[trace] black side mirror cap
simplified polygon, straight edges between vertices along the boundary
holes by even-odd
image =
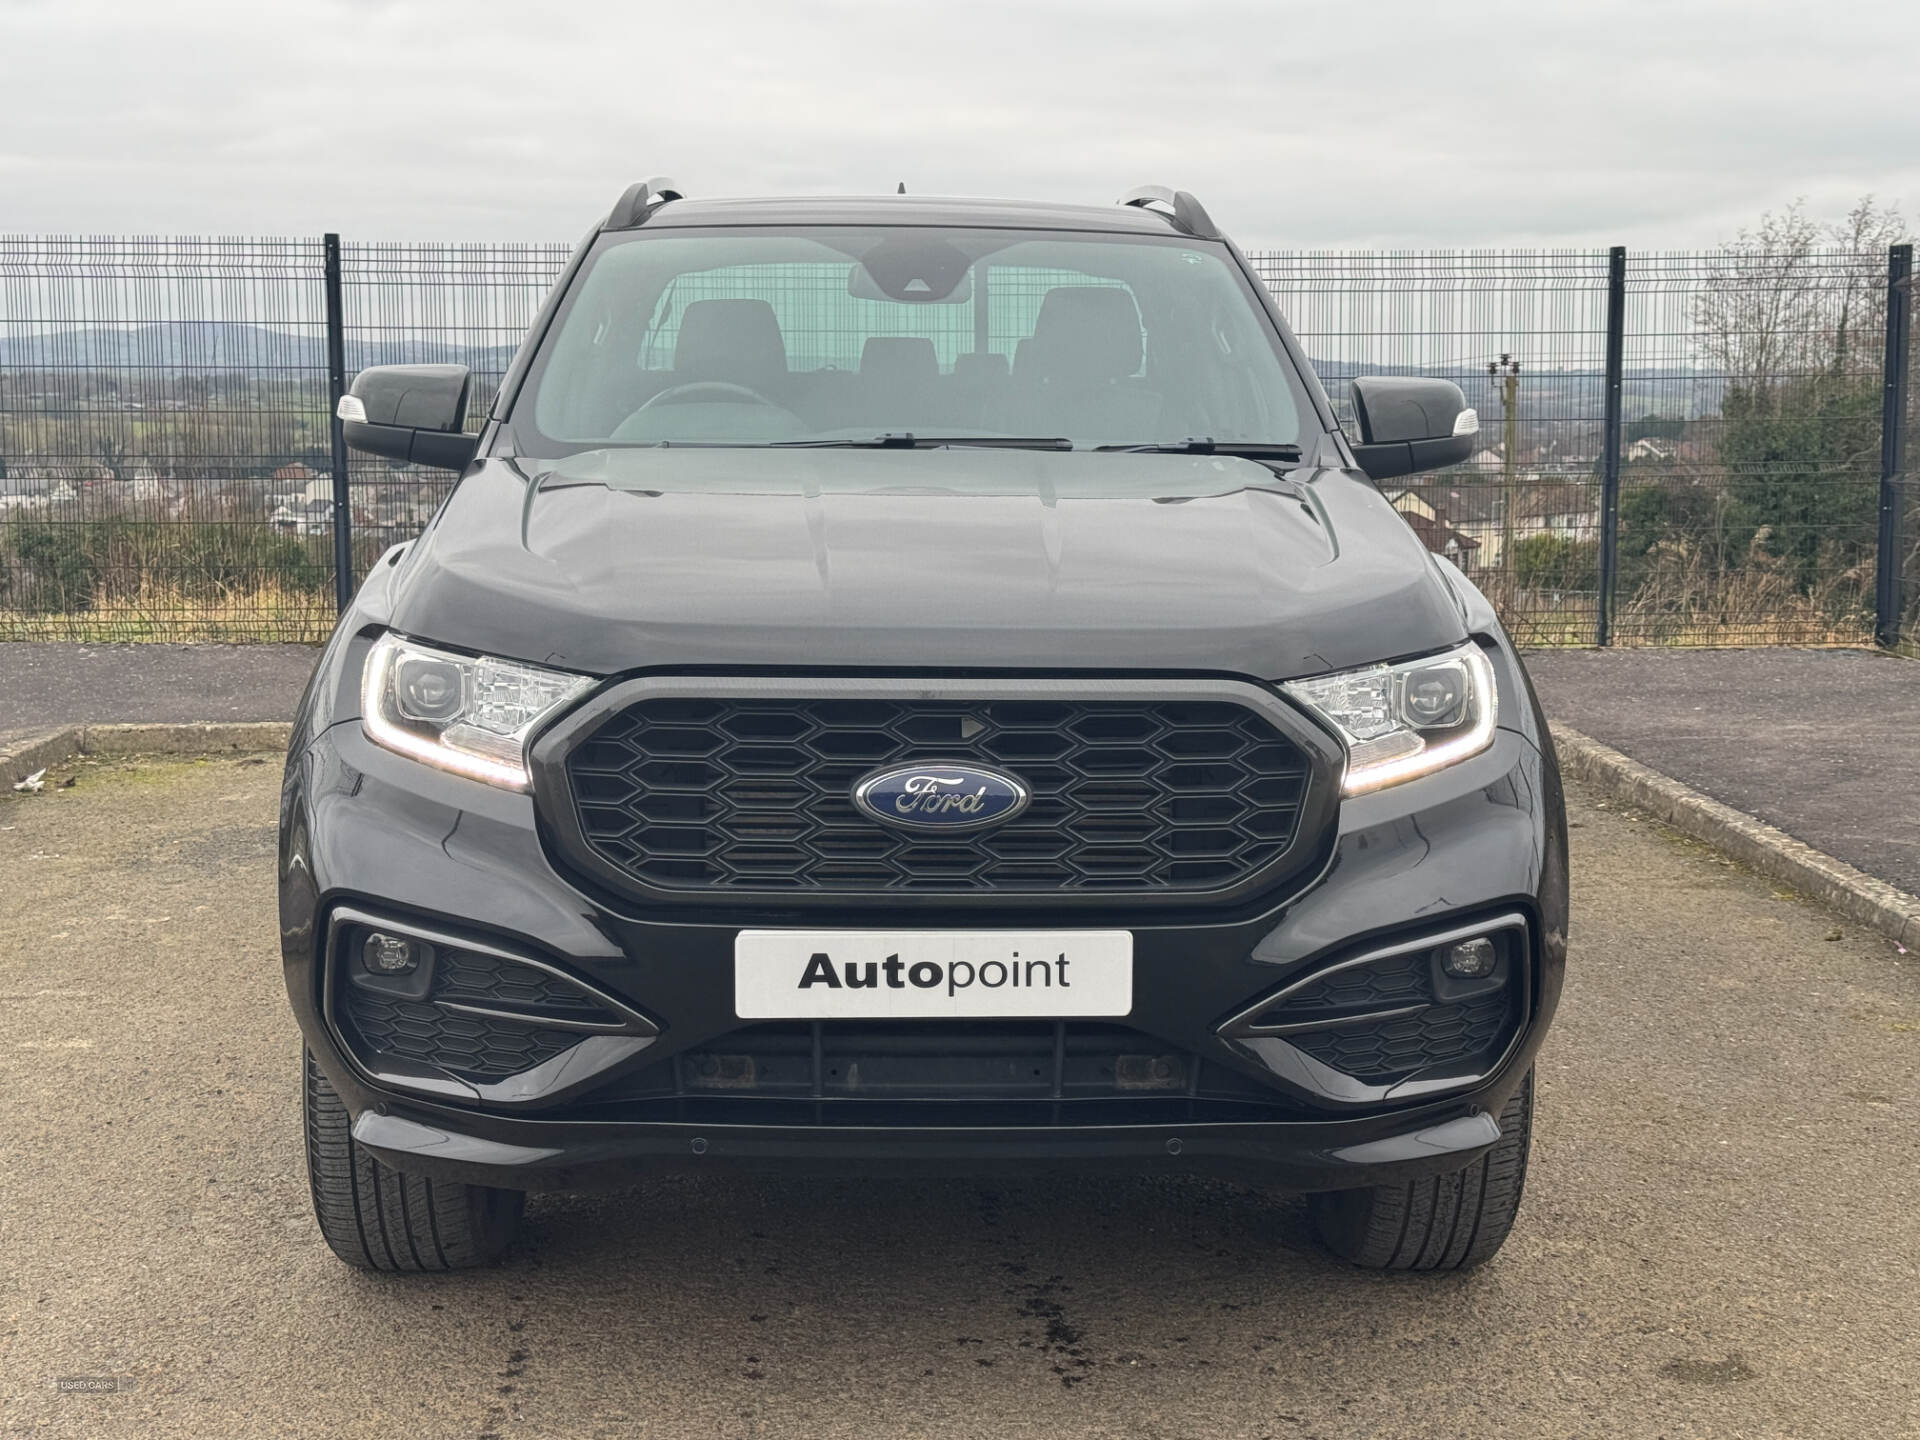
[[[1461,387],[1449,381],[1422,377],[1358,377],[1351,382],[1352,401],[1362,438],[1352,447],[1363,470],[1376,480],[1445,467],[1469,459],[1478,440],[1478,415],[1466,403]]]
[[[337,409],[347,444],[356,450],[410,463],[456,471],[465,469],[477,452],[478,438],[463,432],[472,376],[465,365],[381,365],[360,371]]]

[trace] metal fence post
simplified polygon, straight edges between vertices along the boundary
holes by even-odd
[[[336,602],[341,613],[350,605],[354,587],[351,524],[351,501],[347,450],[342,422],[336,413],[345,388],[344,320],[341,278],[340,237],[334,232],[323,236],[329,419],[331,446],[331,473],[333,492],[333,525]]]
[[[1913,278],[1913,244],[1907,243],[1890,246],[1887,300],[1880,485],[1876,574],[1876,643],[1889,648],[1899,644],[1902,600],[1901,564],[1905,431],[1907,413]]]
[[[1624,339],[1626,287],[1626,249],[1618,245],[1609,249],[1606,333],[1603,447],[1596,644],[1606,647],[1612,643],[1613,615],[1617,582],[1623,391]]]

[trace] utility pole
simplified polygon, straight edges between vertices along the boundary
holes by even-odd
[[[1502,394],[1504,431],[1503,446],[1503,471],[1501,567],[1510,580],[1513,574],[1512,565],[1513,524],[1512,511],[1517,493],[1517,405],[1520,369],[1520,361],[1503,351],[1498,360],[1487,364],[1489,378],[1497,382]]]

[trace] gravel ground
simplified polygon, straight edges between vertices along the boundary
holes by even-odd
[[[1858,650],[1627,650],[1533,652],[1526,659],[1549,716],[1912,894],[1920,895],[1920,663]]]
[[[1383,1277],[1344,1268],[1311,1246],[1301,1202],[1180,1178],[883,1183],[694,1177],[604,1195],[535,1199],[526,1243],[498,1270],[450,1277],[370,1278],[339,1266],[313,1229],[298,1138],[297,1047],[276,961],[271,874],[278,764],[227,760],[189,764],[82,763],[75,788],[0,800],[0,1418],[6,1433],[67,1436],[776,1437],[1514,1437],[1920,1436],[1920,1140],[1920,969],[1890,946],[1641,823],[1575,797],[1575,948],[1562,1019],[1541,1061],[1540,1127],[1521,1221],[1502,1256],[1470,1277]],[[130,1394],[60,1395],[56,1376],[129,1376]]]

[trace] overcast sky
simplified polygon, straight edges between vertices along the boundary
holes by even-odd
[[[1908,0],[1442,3],[1241,3],[1237,0],[1027,0],[1021,4],[868,0],[536,0],[385,3],[381,0],[0,0],[0,231],[343,233],[362,239],[575,239],[630,180],[665,171],[694,194],[910,191],[1107,201],[1140,182],[1191,188],[1246,246],[1708,244],[1803,194],[1816,214],[1840,215],[1863,191],[1920,213],[1920,5]]]

